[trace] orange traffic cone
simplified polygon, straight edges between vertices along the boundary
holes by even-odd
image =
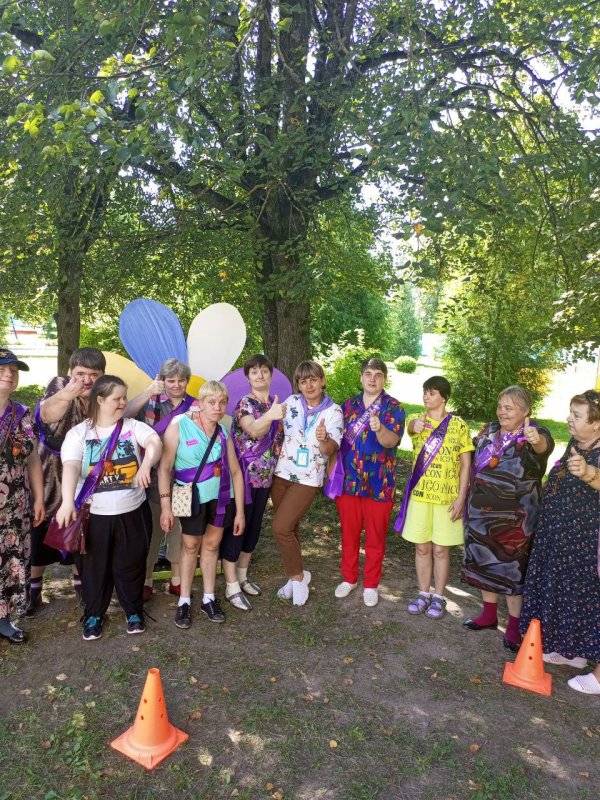
[[[541,628],[540,621],[536,619],[532,619],[519,649],[515,662],[507,662],[504,669],[503,682],[520,688],[547,696],[552,694],[552,676],[544,671]]]
[[[180,744],[188,739],[188,734],[174,727],[168,718],[159,668],[149,668],[147,677],[137,714],[133,725],[121,735],[111,742],[112,747],[148,769],[153,769],[177,748]]]

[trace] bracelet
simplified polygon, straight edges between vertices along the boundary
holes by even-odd
[[[161,493],[159,494],[159,498],[170,498],[171,496],[171,492],[167,492],[165,493]]]

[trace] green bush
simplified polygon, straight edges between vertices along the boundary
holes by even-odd
[[[16,390],[12,395],[12,399],[25,405],[32,409],[40,398],[42,397],[46,388],[40,385],[32,384],[33,385],[24,386]]]
[[[416,369],[417,365],[416,359],[408,355],[404,355],[397,358],[394,362],[394,364],[397,370],[404,373],[414,373]]]
[[[342,336],[339,343],[331,346],[323,353],[317,354],[317,359],[323,366],[326,376],[327,393],[335,402],[340,403],[361,391],[360,372],[362,362],[370,357],[382,357],[380,353],[367,349],[364,344],[364,332],[358,328],[355,332],[345,332]],[[352,334],[356,334],[357,344],[351,343],[347,340]]]

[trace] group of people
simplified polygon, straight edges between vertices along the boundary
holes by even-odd
[[[472,439],[466,422],[446,409],[452,387],[442,375],[429,378],[423,385],[423,412],[406,417],[400,402],[386,393],[387,367],[378,357],[364,361],[359,379],[363,390],[339,406],[327,396],[324,371],[315,361],[302,361],[294,371],[294,393],[283,402],[269,394],[274,365],[263,355],[252,356],[244,366],[249,392],[237,402],[230,426],[224,423],[229,393],[222,382],[206,381],[195,398],[186,393],[190,367],[170,358],[145,392],[128,401],[125,382],[106,374],[102,352],[86,347],[72,353],[68,377],[54,378],[33,413],[10,398],[26,365],[7,349],[0,350],[0,636],[16,644],[25,641],[25,633],[11,621],[11,614],[33,614],[40,605],[44,568],[53,562],[72,563],[74,586],[84,604],[83,639],[98,639],[114,589],[126,616],[128,634],[144,632],[144,603],[152,594],[152,569],[165,534],[172,572],[167,591],[178,597],[174,625],[185,630],[192,625],[192,583],[199,558],[202,572],[201,612],[213,623],[226,620],[215,590],[217,562],[222,559],[226,600],[239,611],[249,611],[262,587],[248,575],[269,497],[273,505],[272,527],[286,579],[276,594],[297,607],[308,602],[311,573],[305,568],[301,539],[302,521],[320,490],[336,504],[341,530],[341,581],[333,592],[340,600],[358,587],[361,538],[364,531],[363,602],[368,608],[376,605],[395,490],[397,448],[407,423],[415,458],[393,529],[414,545],[418,590],[406,611],[435,620],[445,616],[450,548],[465,545],[461,579],[482,592],[483,610],[463,623],[471,632],[498,628],[497,595],[505,595],[509,613],[503,645],[516,652],[531,618],[541,619],[545,661],[583,669],[589,660],[598,664],[591,672],[574,676],[568,685],[581,692],[600,695],[600,393],[591,390],[572,397],[568,422],[571,440],[541,486],[554,445],[550,432],[530,418],[532,400],[521,386],[508,386],[498,397],[497,416]],[[84,546],[75,555],[48,545],[49,526],[64,531],[80,517],[87,510]]]

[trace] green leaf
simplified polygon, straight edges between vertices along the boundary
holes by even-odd
[[[17,72],[22,65],[22,61],[17,55],[11,55],[6,57],[3,63],[2,67],[4,71],[9,73],[13,73]]]
[[[91,94],[89,98],[89,102],[93,105],[97,105],[103,102],[104,96],[103,91],[97,90]]]

